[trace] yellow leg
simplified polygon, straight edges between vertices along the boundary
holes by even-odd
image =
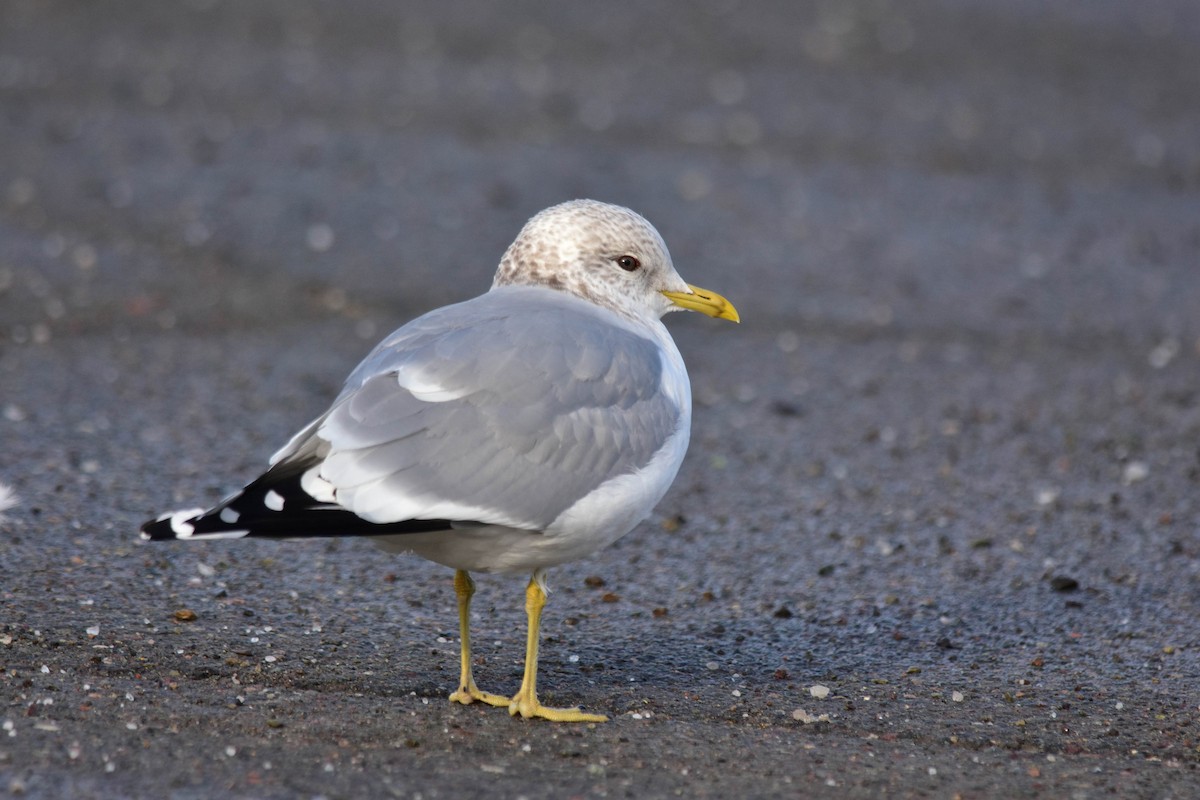
[[[454,585],[458,603],[461,645],[461,668],[459,688],[448,698],[453,702],[470,704],[477,700],[496,706],[508,706],[510,702],[508,698],[479,690],[473,679],[471,650],[469,628],[469,614],[470,602],[475,590],[475,583],[466,570],[457,570],[455,576]]]
[[[546,594],[542,584],[542,575],[539,569],[530,580],[526,593],[526,608],[528,619],[527,646],[523,681],[520,689],[508,704],[510,715],[520,714],[524,718],[537,717],[560,722],[607,722],[607,716],[584,713],[578,708],[550,708],[542,705],[537,698],[536,688],[540,616],[546,602]]]

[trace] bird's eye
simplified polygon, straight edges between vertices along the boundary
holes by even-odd
[[[626,271],[632,272],[640,268],[641,264],[637,258],[628,255],[624,255],[615,259],[617,265]]]

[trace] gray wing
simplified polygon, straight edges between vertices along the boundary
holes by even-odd
[[[425,519],[469,520],[543,530],[564,510],[608,479],[644,467],[678,427],[681,409],[662,389],[663,362],[657,343],[605,318],[605,312],[587,302],[553,290],[509,288],[429,313],[391,334],[354,372],[331,409],[275,456],[278,463],[324,457],[317,475],[330,486],[336,503],[373,522]]]

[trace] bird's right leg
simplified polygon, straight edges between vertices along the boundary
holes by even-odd
[[[508,707],[510,715],[520,715],[525,718],[535,717],[557,722],[605,722],[608,718],[603,715],[586,713],[577,708],[554,708],[543,706],[537,696],[538,647],[541,614],[546,602],[546,593],[543,580],[543,570],[535,571],[528,585],[526,593],[526,608],[528,619],[527,646],[523,681],[518,692],[511,700]]]
[[[461,669],[459,687],[449,698],[452,702],[470,704],[477,700],[495,706],[508,706],[510,702],[509,698],[481,691],[475,684],[472,673],[472,660],[469,629],[469,620],[470,602],[475,590],[475,583],[466,570],[456,570],[454,584],[458,603],[461,646]]]

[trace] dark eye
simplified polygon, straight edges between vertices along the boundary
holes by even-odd
[[[641,264],[637,258],[628,255],[624,255],[615,259],[618,266],[624,270],[632,272],[640,268]]]

